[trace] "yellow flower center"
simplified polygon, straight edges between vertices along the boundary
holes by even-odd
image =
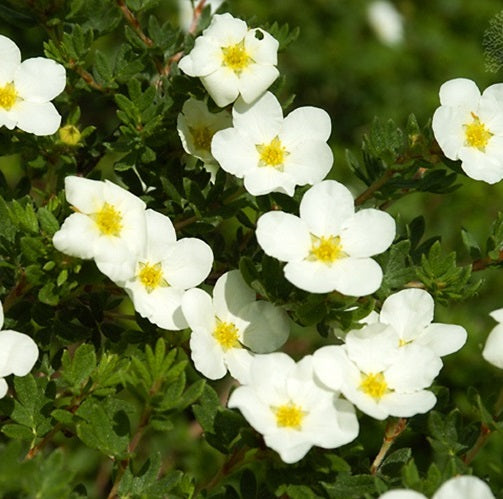
[[[222,47],[223,59],[223,65],[228,67],[236,73],[239,73],[249,65],[252,60],[246,50],[244,46],[244,41],[237,44],[225,47]]]
[[[259,166],[271,166],[283,172],[283,165],[285,158],[289,153],[283,145],[277,135],[269,144],[264,144],[256,145],[256,148],[259,154]]]
[[[232,348],[240,347],[239,340],[238,330],[234,324],[232,323],[217,321],[217,325],[213,331],[213,335],[217,341],[222,347],[225,350]]]
[[[384,375],[381,373],[377,373],[375,374],[371,373],[362,377],[362,380],[359,388],[365,393],[375,399],[380,400],[385,393],[389,391]]]
[[[104,235],[109,235],[118,237],[123,227],[122,224],[122,214],[113,206],[105,202],[101,210],[94,215],[95,222],[100,230]]]
[[[301,407],[296,405],[292,403],[289,403],[272,409],[276,417],[276,422],[278,427],[292,428],[300,431],[303,419],[306,414]]]
[[[16,102],[18,96],[15,88],[12,83],[9,83],[3,87],[0,87],[0,107],[6,110],[10,110]]]
[[[319,238],[311,234],[312,242],[309,259],[312,260],[319,260],[326,264],[330,264],[339,259],[347,256],[347,254],[343,251],[339,236],[329,236],[327,237],[323,236]]]
[[[472,112],[473,121],[469,124],[464,124],[465,132],[466,144],[471,147],[474,147],[484,152],[487,145],[490,139],[493,135],[487,128],[484,123],[480,121],[479,117]]]
[[[196,148],[201,150],[210,151],[212,138],[214,134],[208,127],[203,127],[193,128],[189,127],[189,130],[192,136],[194,144]]]
[[[76,126],[72,125],[67,125],[59,129],[59,136],[61,141],[66,145],[73,146],[77,145],[80,141],[81,136],[80,132]]]
[[[168,286],[167,282],[163,276],[162,267],[161,263],[149,264],[151,263],[143,263],[139,262],[139,270],[137,276],[138,279],[146,289],[149,294],[155,289],[162,286],[163,287]]]

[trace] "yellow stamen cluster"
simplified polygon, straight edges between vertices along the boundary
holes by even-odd
[[[244,69],[250,64],[252,60],[246,50],[244,46],[244,41],[240,42],[240,43],[222,48],[223,58],[223,65],[228,67],[236,73],[240,73]]]
[[[105,235],[119,237],[123,227],[122,224],[122,216],[121,212],[117,210],[114,206],[109,204],[105,202],[101,210],[94,214],[94,219],[96,224],[101,232]]]
[[[326,264],[330,264],[339,259],[347,256],[347,254],[343,251],[339,236],[335,236],[321,237],[312,236],[312,244],[309,259],[312,260],[319,260]]]
[[[484,123],[481,122],[478,116],[472,113],[473,121],[469,124],[464,124],[465,130],[466,145],[476,148],[483,152],[484,152],[487,145],[490,139],[493,135],[487,128]]]
[[[161,263],[149,264],[151,263],[143,263],[139,262],[139,270],[137,274],[137,278],[145,288],[148,293],[150,293],[157,288],[161,286],[168,286],[167,282],[163,276],[162,267]]]
[[[235,348],[240,346],[239,341],[238,328],[232,323],[218,321],[217,325],[213,331],[213,335],[217,341],[222,347],[225,351],[231,348]]]
[[[373,398],[377,401],[381,399],[383,395],[389,391],[384,375],[381,373],[371,373],[362,377],[362,380],[359,388],[365,393]]]
[[[10,110],[16,102],[18,96],[15,88],[13,84],[10,83],[0,88],[0,107],[6,110]]]
[[[189,130],[192,136],[193,141],[196,148],[201,150],[210,151],[212,138],[214,134],[208,127],[204,127],[193,128],[189,127]]]
[[[256,145],[256,148],[259,154],[259,166],[270,166],[282,171],[285,158],[289,153],[283,145],[277,135],[269,144],[264,144]]]
[[[282,405],[273,409],[276,419],[277,426],[280,427],[291,428],[297,430],[301,429],[303,419],[306,414],[301,407],[291,403]]]

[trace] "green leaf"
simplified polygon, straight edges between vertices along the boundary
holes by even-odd
[[[97,360],[94,346],[90,344],[81,344],[75,351],[71,357],[68,349],[64,351],[61,361],[62,365],[61,376],[66,381],[76,390],[80,391],[84,382],[88,379],[90,375],[96,367]]]
[[[52,236],[58,230],[60,226],[58,221],[51,211],[44,207],[38,208],[37,214],[41,229],[49,236]]]
[[[31,429],[26,426],[18,424],[4,424],[1,429],[2,433],[8,437],[19,440],[24,440],[31,441],[34,439],[34,435]]]

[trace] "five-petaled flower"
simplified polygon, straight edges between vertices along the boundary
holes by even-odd
[[[8,387],[4,378],[12,374],[19,376],[25,376],[30,372],[38,358],[39,354],[38,347],[31,337],[23,333],[11,330],[1,330],[4,323],[3,305],[0,302],[0,398],[4,397],[7,393]]]
[[[462,160],[461,166],[468,176],[477,180],[482,180],[491,184],[500,181],[503,177],[503,84],[496,84],[489,87],[481,94],[475,83],[471,80],[463,78],[458,78],[445,82],[440,89],[440,100],[441,106],[434,112],[432,125],[436,140],[446,156],[453,160]]]
[[[252,104],[247,104],[240,99],[233,106],[233,127],[216,133],[212,142],[212,153],[224,170],[244,179],[244,186],[252,195],[261,195],[273,192],[281,192],[293,196],[296,185],[314,184],[323,180],[331,168],[333,161],[332,151],[326,142],[331,132],[331,123],[329,115],[322,109],[307,106],[295,109],[284,119],[280,103],[272,93],[268,92]]]
[[[239,409],[252,427],[263,435],[266,445],[278,452],[282,460],[287,463],[293,463],[302,459],[313,445],[328,449],[338,447],[350,442],[358,435],[359,426],[353,406],[317,384],[313,377],[313,356],[306,356],[297,363],[284,353],[271,353],[266,355],[258,355],[253,357],[250,363],[250,370],[248,383],[234,390],[229,399],[228,407]]]
[[[202,240],[195,238],[183,238],[177,241],[175,230],[169,218],[149,208],[145,213],[146,223],[146,238],[144,246],[136,258],[134,272],[123,284],[125,289],[131,297],[136,311],[160,327],[171,330],[179,330],[188,326],[181,309],[182,298],[185,291],[198,285],[209,275],[213,262],[213,254],[211,248]]]
[[[60,229],[53,237],[53,245],[61,252],[84,259],[94,259],[99,269],[112,280],[120,284],[134,274],[137,258],[144,246],[146,238],[145,217],[145,203],[137,197],[119,186],[109,181],[99,181],[73,176],[65,177],[65,187],[66,199],[77,211],[66,219]]]
[[[277,59],[278,42],[268,33],[260,29],[249,29],[244,21],[225,13],[221,15],[214,16],[209,27],[204,30],[202,35],[196,39],[194,47],[191,52],[180,60],[179,65],[180,69],[189,76],[200,77],[201,81],[208,92],[218,106],[223,107],[235,101],[240,94],[246,103],[254,102],[279,76],[279,72],[276,67]]]
[[[63,91],[66,85],[66,73],[63,66],[50,59],[39,57],[27,59],[21,62],[21,53],[15,42],[0,34],[0,126],[5,126],[9,129],[17,127],[24,131],[40,136],[54,134],[58,129],[61,122],[61,117],[51,101]]]
[[[261,216],[258,221],[256,234],[259,244],[267,254],[287,263],[284,268],[285,277],[298,288],[314,293],[327,293],[335,290],[350,296],[363,296],[375,292],[381,284],[383,274],[379,265],[370,257],[386,250],[394,239],[395,231],[395,222],[390,215],[375,209],[365,209],[355,213],[353,197],[347,188],[334,180],[326,180],[310,188],[304,195],[300,204],[300,218],[280,211],[269,212]]]
[[[255,292],[247,285],[238,270],[233,270],[222,275],[217,281],[213,290],[213,298],[203,290],[193,289],[186,292],[182,300],[182,310],[192,331],[190,340],[191,356],[196,368],[204,375],[212,380],[223,377],[228,369],[232,376],[242,383],[247,381],[251,352],[243,347],[248,347],[254,352],[263,353],[275,350],[285,343],[289,333],[289,318],[283,310],[264,300],[257,301]]]

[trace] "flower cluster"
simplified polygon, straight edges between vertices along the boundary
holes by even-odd
[[[98,268],[114,282],[125,289],[131,297],[137,313],[163,328],[177,330],[187,327],[181,308],[182,296],[187,289],[197,286],[209,275],[213,262],[212,249],[204,242],[195,238],[185,238],[177,241],[174,227],[169,218],[146,207],[142,200],[110,181],[98,181],[75,177],[66,177],[65,182],[66,198],[77,211],[66,219],[61,228],[53,237],[53,244],[61,252],[84,259],[94,259]]]
[[[0,302],[0,399],[6,395],[8,388],[7,384],[4,378],[12,374],[18,376],[25,376],[30,372],[38,358],[39,354],[38,347],[31,337],[25,334],[11,330],[2,330],[4,319],[3,307]]]
[[[51,135],[57,131],[61,122],[61,117],[54,106],[50,101],[60,94],[64,90],[66,83],[66,73],[64,67],[52,60],[40,57],[27,59],[21,62],[21,53],[16,44],[7,37],[0,35],[0,55],[1,59],[0,76],[0,126],[5,126],[11,130],[15,127],[36,135]]]

